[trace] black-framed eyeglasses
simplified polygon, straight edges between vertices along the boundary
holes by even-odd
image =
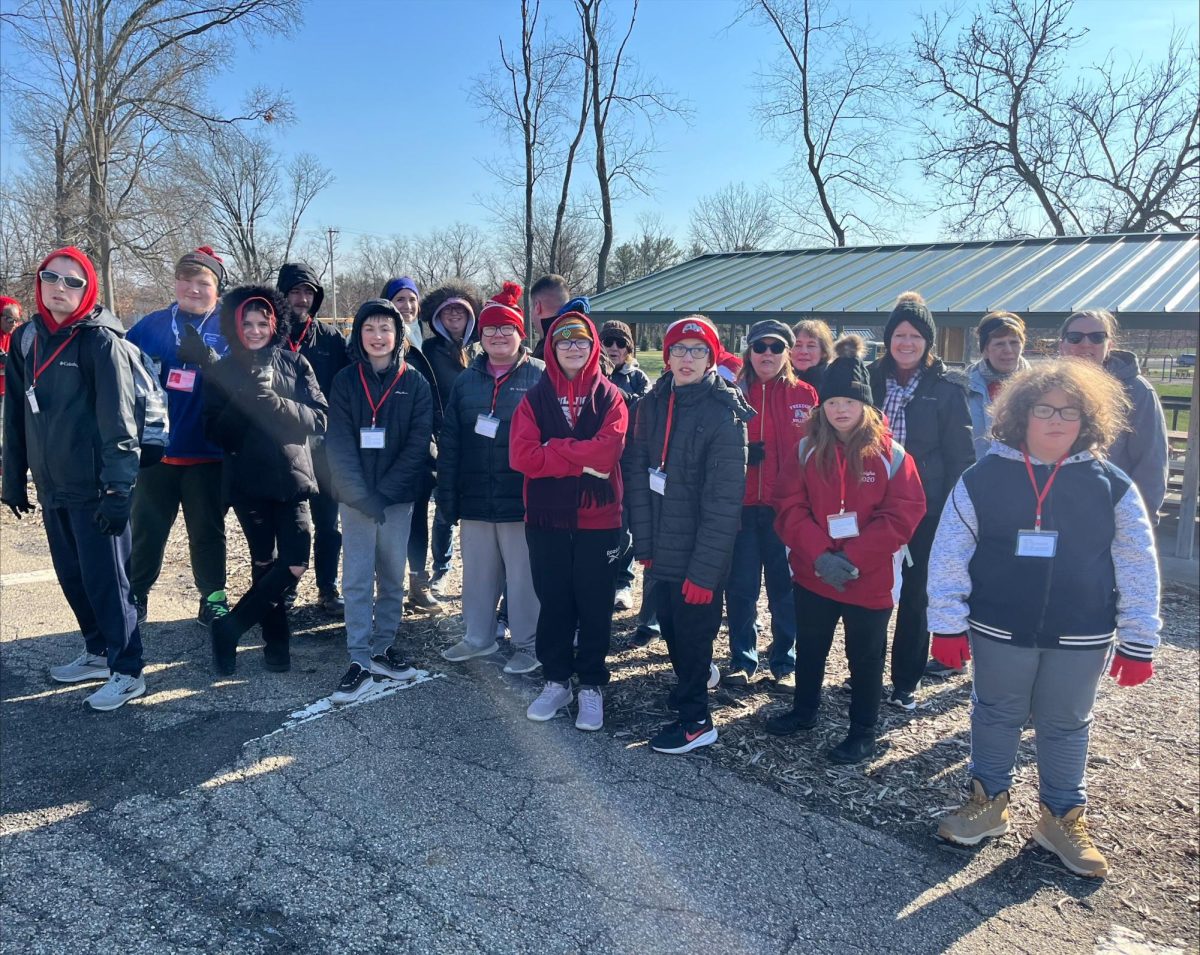
[[[1101,344],[1109,338],[1108,332],[1104,330],[1088,332],[1069,331],[1063,334],[1063,339],[1069,343],[1075,345],[1079,344],[1086,338],[1089,343],[1097,345]]]
[[[39,280],[46,285],[53,286],[61,283],[67,288],[73,290],[79,290],[87,287],[87,279],[80,277],[69,275],[64,275],[48,269],[43,270],[38,273]]]
[[[626,339],[617,337],[605,337],[602,341],[603,346],[607,348],[612,347],[620,348],[624,349],[629,347],[629,343]]]
[[[588,351],[593,343],[587,339],[565,339],[554,342],[556,350],[565,351]]]
[[[704,345],[688,346],[681,344],[675,344],[670,347],[669,352],[672,357],[680,358],[689,357],[693,359],[702,359],[709,355],[709,348]]]
[[[764,354],[769,351],[773,354],[778,355],[783,353],[787,349],[787,345],[782,341],[775,339],[770,341],[762,340],[754,342],[751,346],[752,351],[757,354]]]
[[[1057,413],[1063,422],[1075,422],[1080,420],[1082,412],[1080,408],[1075,406],[1058,407],[1043,403],[1033,404],[1031,411],[1034,417],[1045,420],[1049,420]]]
[[[507,325],[491,326],[484,327],[481,331],[481,337],[491,338],[498,337],[503,337],[507,338],[517,335],[517,330],[515,326]]]

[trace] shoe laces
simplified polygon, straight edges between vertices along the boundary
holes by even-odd
[[[1071,820],[1064,818],[1056,818],[1056,822],[1063,833],[1075,848],[1085,850],[1093,848],[1094,844],[1088,831],[1084,817],[1082,813]]]

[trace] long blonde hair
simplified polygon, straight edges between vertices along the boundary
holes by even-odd
[[[816,409],[811,417],[806,446],[810,448],[817,466],[823,471],[831,471],[836,468],[836,448],[841,447],[847,460],[849,472],[857,479],[862,475],[864,462],[871,456],[883,457],[890,444],[885,440],[888,433],[881,413],[872,405],[864,404],[863,417],[844,444],[840,440],[836,429],[829,422],[821,406]]]

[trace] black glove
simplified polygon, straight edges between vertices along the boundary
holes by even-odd
[[[765,458],[765,443],[760,441],[748,443],[748,453],[747,462],[749,466],[753,466],[761,464]]]
[[[815,572],[824,582],[839,592],[844,591],[846,584],[857,577],[859,571],[842,553],[827,551],[819,556],[814,563]]]
[[[185,324],[180,344],[177,349],[177,356],[180,361],[200,365],[202,369],[206,369],[217,362],[218,358],[215,352],[205,344],[195,327],[189,324]]]
[[[21,520],[24,513],[32,513],[35,509],[29,499],[26,489],[21,489],[15,496],[3,499],[1,503],[9,508],[17,520]]]
[[[372,518],[380,526],[386,522],[385,510],[388,505],[387,501],[381,494],[373,493],[351,505],[365,515]]]
[[[94,520],[96,525],[102,533],[113,536],[120,536],[125,530],[129,521],[131,505],[131,498],[128,492],[107,492],[102,494]]]

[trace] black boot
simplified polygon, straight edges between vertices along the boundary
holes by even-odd
[[[290,668],[290,627],[285,607],[281,601],[270,610],[262,620],[261,625],[264,642],[264,669],[273,672],[287,672]]]
[[[288,567],[277,563],[255,580],[250,589],[225,616],[214,619],[210,626],[210,633],[214,668],[222,675],[231,675],[235,672],[237,643],[243,634],[266,616],[271,609],[279,604],[285,591],[296,579]]]
[[[833,763],[845,765],[859,763],[870,759],[874,757],[876,750],[875,730],[852,726],[848,736],[839,744],[828,751],[828,759]]]
[[[798,710],[794,708],[788,711],[769,718],[764,725],[764,729],[772,735],[783,736],[814,728],[819,721],[819,710]]]

